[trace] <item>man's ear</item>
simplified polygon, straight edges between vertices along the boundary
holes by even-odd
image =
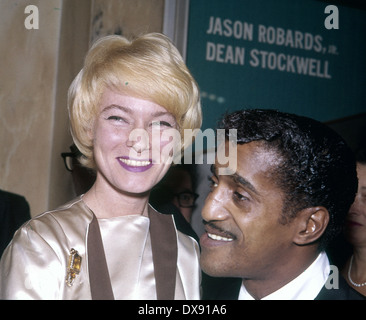
[[[314,242],[320,238],[324,232],[328,224],[329,220],[329,214],[328,210],[324,207],[312,207],[301,210],[298,214],[296,218],[297,218],[298,228],[294,238],[294,242],[298,245],[306,245]]]

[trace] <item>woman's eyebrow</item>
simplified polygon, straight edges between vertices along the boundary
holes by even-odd
[[[174,117],[170,112],[166,111],[160,111],[150,114],[154,117],[158,117],[167,115],[172,117],[173,119]]]
[[[120,105],[112,104],[103,108],[102,112],[104,112],[108,111],[112,109],[118,109],[124,112],[128,113],[132,113],[132,110],[131,109]]]
[[[112,109],[118,109],[122,111],[130,114],[133,113],[133,110],[134,109],[123,106],[115,104],[111,104],[103,108],[102,112],[105,112]],[[158,117],[167,115],[173,118],[175,117],[169,112],[167,111],[158,111],[151,114],[152,117]]]

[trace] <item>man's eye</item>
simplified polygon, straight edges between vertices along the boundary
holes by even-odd
[[[249,200],[249,198],[245,196],[238,192],[234,192],[234,196],[236,200],[241,201],[245,201]]]

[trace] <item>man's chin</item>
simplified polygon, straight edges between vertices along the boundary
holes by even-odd
[[[231,269],[222,262],[226,260],[223,260],[217,257],[215,258],[209,256],[211,255],[203,253],[202,253],[200,258],[200,262],[201,268],[205,273],[212,277],[231,277],[230,271],[227,269]]]

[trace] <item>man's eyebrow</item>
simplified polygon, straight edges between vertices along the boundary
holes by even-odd
[[[259,195],[259,193],[253,185],[253,184],[249,182],[249,181],[238,174],[236,173],[235,172],[232,176],[232,178],[235,182],[240,184],[244,187],[245,187],[250,190],[257,195]]]
[[[228,176],[229,177],[236,183],[238,183],[242,185],[244,187],[250,190],[257,195],[259,195],[259,193],[253,185],[253,184],[249,182],[249,181],[238,174],[236,173],[233,174]],[[217,176],[217,169],[213,163],[210,168],[211,171],[213,175]]]

